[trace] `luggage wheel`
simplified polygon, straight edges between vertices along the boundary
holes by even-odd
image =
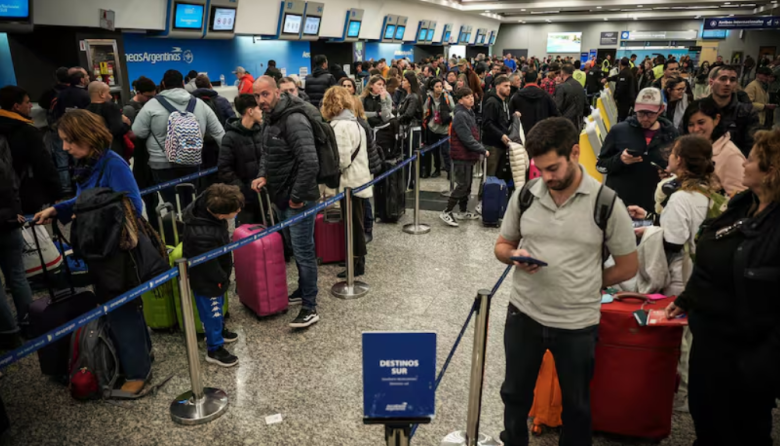
[[[323,258],[317,257],[317,262],[318,266],[321,266],[323,264],[322,259]]]

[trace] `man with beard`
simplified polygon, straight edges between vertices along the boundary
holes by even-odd
[[[709,78],[711,96],[718,106],[721,116],[720,126],[730,133],[731,140],[743,153],[747,158],[753,146],[754,135],[760,126],[759,118],[751,102],[741,102],[738,97],[738,83],[737,70],[734,66],[725,65],[718,68],[711,70]]]
[[[663,97],[661,91],[655,88],[645,88],[639,92],[634,105],[635,115],[613,126],[605,139],[597,164],[598,171],[608,175],[606,185],[614,189],[622,200],[628,205],[637,205],[645,209],[654,209],[654,196],[657,184],[660,180],[657,166],[666,168],[668,156],[667,151],[679,133],[672,123],[661,115],[664,110]]]
[[[506,371],[501,393],[505,407],[502,440],[505,445],[528,445],[527,416],[534,399],[534,388],[545,351],[549,349],[554,356],[560,384],[565,418],[560,445],[585,445],[591,443],[590,383],[593,371],[601,302],[600,289],[634,277],[638,266],[635,237],[630,217],[622,201],[587,174],[579,164],[579,132],[569,119],[551,118],[538,123],[528,134],[526,148],[542,176],[516,191],[510,199],[495,248],[495,255],[500,262],[515,266],[504,336]],[[602,243],[606,246],[615,260],[614,266],[602,270]],[[604,200],[600,196],[611,196],[605,218],[597,223],[594,216]],[[529,257],[547,262],[544,267],[511,259],[518,256]]]

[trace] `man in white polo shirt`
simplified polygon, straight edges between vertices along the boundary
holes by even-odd
[[[505,330],[506,374],[501,393],[505,405],[504,430],[500,436],[506,446],[528,446],[527,417],[533,402],[535,384],[545,351],[549,349],[554,357],[562,393],[563,425],[560,446],[591,445],[590,382],[593,372],[602,287],[619,283],[633,277],[638,267],[635,237],[630,216],[621,200],[586,173],[579,163],[579,133],[570,121],[564,118],[550,118],[538,123],[528,135],[526,148],[543,176],[514,193],[509,202],[495,249],[495,255],[502,262],[516,265]],[[539,266],[510,260],[516,256],[530,257],[547,262],[548,266]],[[605,246],[616,262],[613,267],[603,269],[603,250]]]

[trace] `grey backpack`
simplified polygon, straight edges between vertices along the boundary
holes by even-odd
[[[101,399],[110,397],[119,375],[119,363],[116,355],[116,351],[108,331],[108,324],[103,316],[74,331],[71,338],[69,377],[69,387],[72,397],[79,400]]]

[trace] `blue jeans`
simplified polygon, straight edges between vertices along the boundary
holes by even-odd
[[[501,395],[505,406],[504,419],[505,429],[501,434],[501,439],[506,446],[525,446],[529,444],[527,420],[534,398],[534,391],[540,367],[546,350],[550,349],[555,361],[561,390],[563,411],[562,416],[563,426],[559,441],[560,446],[590,446],[592,434],[590,404],[590,382],[593,375],[598,325],[576,330],[565,330],[543,326],[510,304],[507,316],[504,337],[504,344],[506,355],[506,376],[501,388]]]
[[[63,142],[55,132],[49,132],[48,134],[47,140],[54,164],[57,170],[63,193],[66,195],[74,193],[73,187],[71,181],[70,167],[72,164],[72,158],[68,153],[63,150]]]
[[[5,293],[5,287],[0,281],[0,333],[13,333],[19,330],[17,321],[21,322],[27,317],[32,298],[32,292],[26,277],[22,256],[24,245],[21,229],[16,229],[9,232],[0,232],[0,268],[11,292],[17,312],[16,320],[9,306],[7,297]]]
[[[365,233],[371,233],[373,229],[374,221],[374,216],[372,207],[370,199],[363,199],[364,213],[364,229]]]
[[[317,282],[318,278],[318,268],[316,259],[314,237],[315,213],[289,227],[292,249],[299,275],[299,290],[302,295],[302,307],[310,310],[316,309],[316,300],[318,292]],[[281,210],[282,219],[286,220],[303,213],[310,208],[316,206],[315,202],[308,202],[298,209],[289,208]]]
[[[224,344],[222,333],[224,325],[224,316],[222,313],[224,302],[224,296],[211,297],[195,294],[195,301],[202,324],[203,323],[208,351],[212,351],[216,350]]]
[[[144,317],[142,302],[130,302],[107,314],[107,319],[110,329],[110,333],[116,348],[118,358],[127,380],[147,380],[151,370],[151,341]]]

